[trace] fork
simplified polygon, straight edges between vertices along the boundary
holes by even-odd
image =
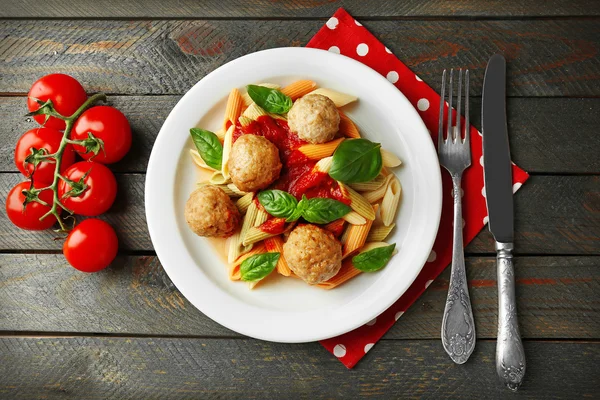
[[[469,113],[469,71],[465,70],[465,138],[462,140],[461,121],[461,112],[463,72],[460,68],[458,75],[458,86],[456,124],[453,125],[452,111],[454,70],[450,69],[449,83],[447,129],[447,138],[444,140],[444,118],[445,104],[446,70],[443,71],[439,119],[438,146],[438,153],[440,164],[451,174],[453,186],[454,214],[453,253],[449,289],[444,312],[441,331],[443,347],[453,361],[458,364],[464,364],[472,353],[475,345],[475,328],[466,275],[464,257],[462,227],[462,197],[461,181],[464,170],[471,165]]]

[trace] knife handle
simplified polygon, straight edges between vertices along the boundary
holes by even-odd
[[[497,271],[499,306],[498,311],[498,335],[496,353],[496,368],[500,379],[510,390],[516,391],[522,382],[525,372],[526,364],[524,352],[519,330],[516,307],[514,269],[512,253],[513,243],[502,243],[496,242],[497,258]]]

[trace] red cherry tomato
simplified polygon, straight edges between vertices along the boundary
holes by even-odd
[[[118,240],[114,229],[107,223],[98,219],[91,218],[83,221],[76,226],[69,234],[63,246],[63,254],[71,266],[81,271],[90,273],[99,271],[105,268],[113,261],[117,254],[118,246]]]
[[[74,125],[70,135],[72,140],[82,140],[87,139],[90,132],[96,137],[100,139],[104,142],[104,150],[101,150],[96,156],[91,152],[86,153],[84,146],[75,146],[75,150],[85,159],[88,160],[93,157],[93,161],[105,164],[113,163],[122,159],[129,150],[131,146],[132,138],[130,126],[126,117],[118,110],[112,107],[106,106],[96,106],[85,111],[77,120]]]
[[[44,230],[53,226],[57,219],[52,215],[49,216],[40,222],[40,218],[50,210],[50,207],[41,204],[36,202],[29,202],[23,210],[23,204],[25,197],[21,192],[30,188],[30,181],[18,183],[9,193],[6,200],[6,210],[8,217],[13,224],[21,229],[32,230]],[[48,204],[52,204],[53,194],[51,190],[45,190],[39,193],[39,198]],[[34,181],[34,188],[39,189],[50,185],[38,181]]]
[[[74,164],[65,171],[63,176],[75,183],[71,184],[61,180],[58,186],[59,196],[63,205],[77,214],[85,216],[97,216],[107,211],[112,205],[116,197],[117,185],[116,180],[112,172],[105,166],[101,164],[93,162],[79,162]],[[72,190],[76,190],[79,192],[76,196],[66,195],[64,194]],[[79,181],[87,172],[88,174],[83,180],[83,186]]]
[[[28,107],[29,111],[35,111],[39,109],[40,105],[35,99],[43,101],[51,100],[56,111],[60,114],[67,117],[72,115],[87,99],[87,95],[81,84],[74,78],[68,75],[62,74],[50,74],[41,78],[32,85],[28,95]],[[41,125],[60,130],[65,130],[65,121],[51,116],[48,121],[44,123],[46,115],[34,115],[34,119]]]
[[[62,137],[62,133],[56,130],[43,127],[30,130],[23,134],[17,143],[15,151],[15,163],[17,167],[25,176],[30,177],[35,168],[32,163],[25,163],[25,159],[31,154],[31,149],[34,148],[38,150],[43,148],[46,149],[48,154],[56,153],[60,145]],[[55,163],[46,161],[38,164],[33,175],[34,179],[44,182],[52,182],[54,178]],[[67,168],[75,162],[75,153],[71,145],[67,144],[63,153],[60,171],[62,173]]]

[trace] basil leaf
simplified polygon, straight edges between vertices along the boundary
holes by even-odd
[[[355,268],[365,272],[374,272],[383,268],[388,262],[392,256],[396,244],[390,244],[392,245],[375,248],[357,255],[352,258],[352,262]]]
[[[373,180],[381,171],[383,164],[380,149],[381,145],[365,139],[352,139],[343,141],[337,148],[334,153],[332,163],[329,174],[333,179],[346,183],[352,183],[367,182]]]
[[[280,91],[279,90],[255,85],[247,85],[248,94],[254,102],[269,113],[282,114],[287,113],[293,105],[291,98],[287,96]]]
[[[267,253],[258,254],[248,258],[242,262],[240,267],[241,279],[244,281],[256,281],[264,278],[272,272],[275,268],[280,256],[280,252],[269,252]]]
[[[201,157],[206,163],[209,166],[217,170],[221,170],[222,166],[222,161],[223,147],[217,136],[210,131],[198,128],[191,128],[190,133],[193,141]]]
[[[291,215],[286,219],[286,222],[292,222],[297,220],[301,217],[306,205],[306,203],[301,200],[297,205],[295,209]]]
[[[326,224],[342,217],[350,212],[351,208],[347,205],[337,200],[326,198],[316,198],[308,199],[304,196],[299,204],[299,208],[302,208],[302,216],[307,222],[318,224]]]
[[[261,204],[270,215],[280,218],[287,218],[291,216],[296,209],[298,202],[294,196],[282,190],[266,190],[261,192],[257,195],[258,199]]]

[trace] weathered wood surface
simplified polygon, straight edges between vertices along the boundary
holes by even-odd
[[[0,92],[26,92],[34,80],[51,71],[69,73],[81,80],[89,90],[128,94],[182,94],[207,73],[228,61],[258,50],[276,47],[305,45],[323,24],[323,20],[276,20],[124,21],[71,21],[5,20],[0,26]],[[597,20],[584,18],[559,20],[439,21],[370,21],[364,24],[421,77],[439,90],[440,70],[452,67],[468,67],[471,71],[471,92],[473,96],[480,94],[484,70],[488,59],[493,53],[504,53],[508,60],[508,94],[514,96],[600,96],[600,25]]]
[[[558,173],[600,173],[600,158],[597,153],[600,148],[600,136],[597,131],[600,124],[600,98],[510,98],[507,105],[511,146],[511,154],[515,162],[529,172]],[[132,127],[134,138],[134,146],[123,161],[111,166],[117,172],[145,172],[153,143],[166,117],[180,98],[180,96],[110,96],[109,102],[126,114]],[[30,118],[22,117],[27,111],[24,97],[0,97],[0,113],[3,117],[3,122],[0,126],[0,172],[16,171],[13,155],[16,142],[24,132],[37,126]],[[472,100],[471,122],[480,128],[481,100],[477,98]]]
[[[69,267],[62,255],[40,254],[2,254],[0,258],[0,330],[16,332],[77,332],[128,335],[155,335],[208,337],[242,337],[207,318],[190,304],[174,286],[162,268],[157,258],[152,256],[120,256],[110,269],[91,275],[86,275]],[[520,326],[523,337],[528,339],[551,338],[600,339],[600,300],[596,294],[600,291],[600,257],[516,257],[516,274]],[[440,325],[448,288],[449,270],[445,270],[430,286],[423,296],[410,308],[387,334],[385,339],[439,339]],[[495,257],[471,257],[466,260],[478,339],[495,339],[497,331],[497,294]]]
[[[49,399],[85,398],[90,399],[185,399],[192,398],[215,399],[320,399],[365,397],[379,399],[401,398],[470,399],[506,398],[509,394],[498,382],[494,366],[495,341],[479,341],[469,362],[464,365],[454,365],[445,354],[439,341],[383,341],[375,346],[356,369],[349,371],[316,344],[289,345],[246,340],[137,338],[1,338],[0,345],[3,361],[0,365],[0,394],[12,399],[44,398]],[[600,359],[600,345],[596,343],[576,342],[524,342],[528,368],[522,388],[510,398],[567,399],[597,397],[598,377],[596,366]]]
[[[34,0],[26,0],[18,2],[2,0],[0,10],[0,18],[16,17],[21,18],[100,18],[104,17],[115,18],[265,18],[284,17],[288,18],[329,17],[338,7],[343,7],[356,17],[379,17],[392,18],[415,17],[459,17],[463,16],[502,17],[592,16],[600,14],[600,8],[597,2],[582,0],[537,0],[504,2],[500,1],[473,1],[451,2],[440,0],[416,0],[400,1],[378,0],[331,0],[327,1],[311,0],[291,0],[280,1],[258,0],[206,0],[202,1],[186,0],[174,2],[168,2],[156,0],[145,1],[139,0],[122,1],[114,0],[81,0],[76,3],[64,0],[46,0],[42,6]]]
[[[516,254],[600,254],[600,176],[532,176],[515,197],[516,218],[515,223]],[[132,174],[117,175],[119,193],[115,203],[109,212],[104,216],[115,228],[119,237],[121,250],[154,250],[148,235],[144,207],[144,175]],[[42,232],[25,231],[15,228],[6,217],[5,213],[0,213],[0,250],[57,250],[61,248],[61,242],[52,240],[55,235],[52,231]],[[484,229],[465,250],[471,253],[490,253],[494,251],[494,241],[488,230]],[[22,175],[15,173],[2,173],[0,177],[0,198],[4,198],[12,187],[23,179]]]

